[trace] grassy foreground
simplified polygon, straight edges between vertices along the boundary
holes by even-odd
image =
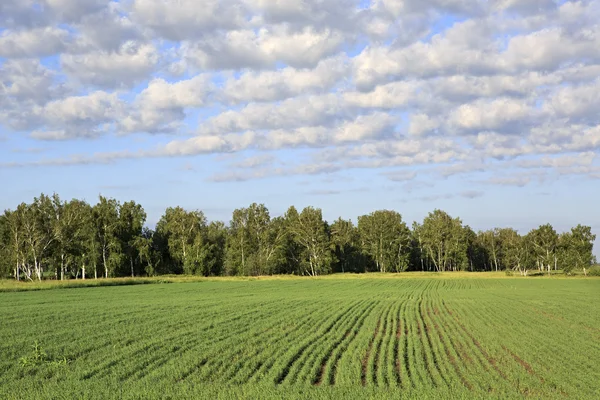
[[[107,398],[143,399],[184,398],[353,398],[600,398],[600,279],[506,277],[502,274],[411,274],[336,276],[313,279],[287,277],[230,279],[192,279],[169,277],[142,280],[114,286],[0,293],[0,399]],[[0,290],[23,290],[6,282],[0,283]],[[162,280],[170,285],[130,285],[140,281],[157,283]],[[66,283],[42,282],[38,288],[50,288]],[[85,284],[108,284],[111,280],[87,280]]]

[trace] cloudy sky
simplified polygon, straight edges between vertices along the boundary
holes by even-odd
[[[146,207],[149,224],[154,224],[169,204],[204,210],[209,219],[228,220],[233,209],[255,202],[266,203],[274,216],[283,213],[289,205],[322,207],[326,219],[350,218],[382,208],[399,210],[410,224],[435,208],[442,208],[476,229],[512,226],[524,232],[547,221],[561,231],[583,222],[600,234],[600,157],[596,156],[600,143],[600,1],[498,0],[5,0],[0,2],[0,180],[3,189],[0,208],[11,208],[42,192],[94,201],[99,193],[123,200],[135,199]]]

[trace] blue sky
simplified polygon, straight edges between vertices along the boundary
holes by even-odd
[[[0,4],[0,179],[4,188],[0,208],[11,208],[43,192],[95,201],[99,193],[125,201],[133,199],[144,205],[152,226],[169,205],[203,210],[209,219],[228,220],[233,209],[263,202],[277,216],[291,205],[321,207],[326,219],[351,218],[382,208],[398,210],[410,224],[438,207],[477,229],[511,226],[523,233],[548,221],[560,232],[582,222],[600,233],[600,218],[595,205],[599,196],[600,162],[596,155],[600,146],[600,2],[594,1],[508,0],[481,1],[465,0],[309,0],[302,2],[251,0],[205,1],[202,8],[193,0],[134,0],[120,3],[103,0],[27,0]]]

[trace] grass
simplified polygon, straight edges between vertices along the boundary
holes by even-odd
[[[0,293],[0,399],[99,398],[150,399],[177,398],[320,398],[324,399],[403,398],[600,398],[600,279],[539,277],[535,278],[507,277],[503,274],[446,274],[410,273],[331,276],[316,279],[287,277],[233,279],[168,277],[128,280],[97,280],[114,286]],[[47,289],[80,282],[38,284],[37,288]],[[3,281],[0,288],[10,290],[16,288]],[[162,281],[172,284],[137,285]]]
[[[295,280],[301,278],[293,275],[286,275],[231,277],[210,277],[178,275],[164,275],[155,277],[120,278],[75,280],[57,280],[51,279],[40,281],[16,281],[12,279],[0,279],[0,292],[14,292],[34,290],[61,289],[106,286],[125,286],[145,284],[186,283],[194,282],[235,281]],[[532,272],[526,277],[522,277],[517,273],[511,276],[499,271],[500,272],[445,272],[441,273],[433,272],[374,273],[358,274],[347,273],[322,276],[314,278],[302,277],[302,279],[334,280],[379,279],[473,279],[526,279],[534,277],[548,277],[547,273]],[[549,278],[558,279],[584,278],[583,272],[578,272],[569,276],[565,275],[560,271],[551,271]]]

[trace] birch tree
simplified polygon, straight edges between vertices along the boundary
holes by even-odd
[[[385,210],[379,210],[367,215],[358,217],[358,230],[361,242],[362,251],[371,258],[379,272],[397,272],[404,271],[409,267],[411,237],[409,229],[403,221],[401,215],[395,211]]]
[[[197,210],[189,212],[180,207],[168,208],[163,216],[157,225],[157,232],[159,232],[166,238],[170,255],[179,266],[182,272],[189,274],[195,274],[201,271],[202,263],[207,253],[206,246],[206,228],[207,222],[203,213]]]
[[[327,223],[323,220],[321,210],[311,207],[305,207],[299,215],[292,206],[288,211],[286,215],[289,230],[294,242],[298,244],[302,251],[300,255],[300,263],[303,273],[312,276],[329,273],[332,262],[332,256],[330,248],[330,241]]]
[[[464,232],[460,219],[451,217],[443,211],[436,209],[425,218],[420,228],[421,239],[425,250],[435,267],[436,271],[446,271],[450,269],[456,270],[462,266],[467,260],[466,255],[467,247],[465,241],[463,240]]]
[[[99,249],[102,265],[104,269],[104,277],[113,276],[116,269],[122,262],[122,248],[121,243],[118,237],[119,229],[119,215],[120,205],[118,201],[114,199],[109,199],[99,195],[99,201],[93,208],[93,218],[95,229],[96,238]]]
[[[119,211],[119,225],[118,234],[125,254],[128,260],[130,274],[133,278],[135,275],[134,265],[139,256],[138,251],[138,246],[142,236],[144,224],[146,220],[146,214],[142,206],[133,201],[129,201],[122,204]]]
[[[539,268],[542,272],[545,268],[549,275],[552,267],[557,268],[557,254],[558,236],[553,227],[549,224],[545,224],[529,232],[528,237],[532,246],[533,253],[535,254],[536,262]]]

